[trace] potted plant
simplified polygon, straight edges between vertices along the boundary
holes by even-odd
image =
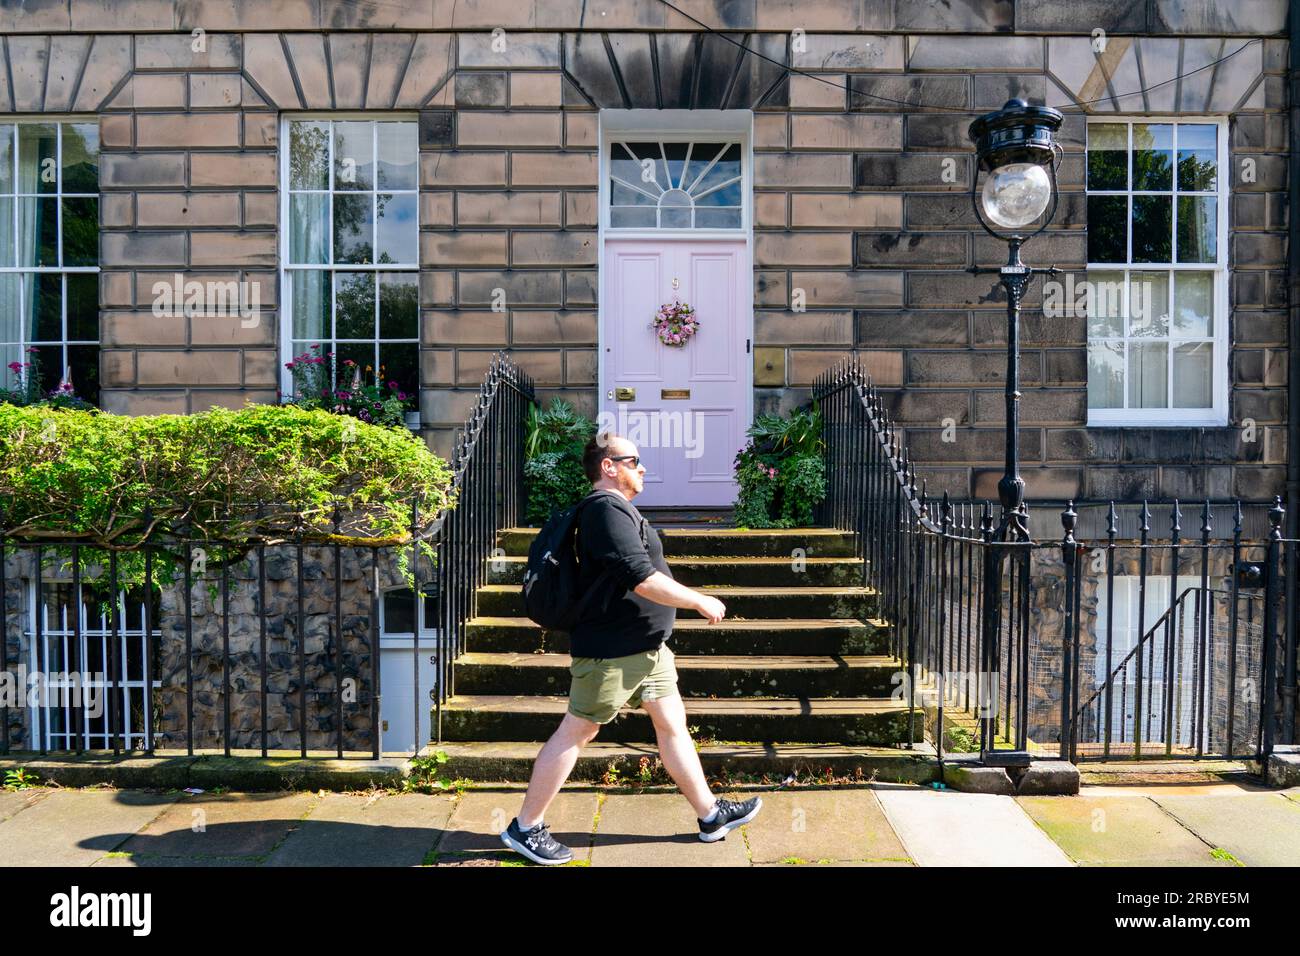
[[[590,491],[590,484],[582,468],[582,453],[585,445],[595,432],[596,423],[578,413],[572,404],[558,397],[552,400],[548,410],[536,405],[529,407],[525,447],[525,484],[527,492],[526,519],[530,525],[540,526],[555,512],[576,503]]]
[[[797,409],[788,416],[760,415],[746,432],[749,440],[734,459],[735,477],[739,486],[734,516],[737,526],[756,528],[784,528],[812,525],[814,506],[824,499],[826,493],[821,414],[815,403],[811,409]]]
[[[12,387],[0,388],[0,402],[22,406],[38,405],[59,408],[93,410],[94,406],[76,395],[70,379],[70,373],[66,372],[56,387],[47,392],[42,390],[41,383],[43,376],[38,349],[30,347],[25,351],[29,359],[25,362],[13,361],[7,367],[14,379]]]
[[[384,381],[384,365],[375,371],[371,365],[361,366],[350,358],[339,363],[337,380],[330,374],[335,352],[322,353],[320,344],[313,344],[307,351],[284,365],[291,373],[294,385],[293,394],[285,401],[306,409],[320,409],[351,416],[368,423],[392,427],[410,428],[408,414],[414,414],[418,428],[418,411],[410,408],[416,396],[402,390],[396,381]],[[345,377],[351,381],[345,386],[338,385]]]

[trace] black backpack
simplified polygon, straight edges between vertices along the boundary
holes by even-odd
[[[570,631],[581,619],[590,601],[609,577],[610,569],[604,569],[584,594],[578,594],[579,569],[575,545],[577,522],[582,509],[598,496],[594,493],[566,510],[552,514],[541,529],[530,547],[522,589],[525,612],[529,619],[549,630]],[[643,518],[640,529],[645,544],[645,523]]]

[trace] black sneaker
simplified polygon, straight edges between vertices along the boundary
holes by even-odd
[[[560,865],[572,861],[573,855],[570,849],[557,841],[552,837],[546,824],[540,823],[530,830],[525,831],[521,829],[516,818],[512,820],[507,829],[500,834],[502,842],[507,846],[536,863],[544,865]]]
[[[724,839],[728,831],[748,823],[757,815],[762,805],[761,798],[756,797],[742,803],[719,798],[717,802],[718,813],[710,823],[699,820],[699,839],[705,842],[714,842]]]

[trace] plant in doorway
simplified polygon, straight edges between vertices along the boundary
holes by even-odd
[[[760,415],[747,431],[749,442],[737,453],[734,463],[736,480],[739,486],[734,515],[736,526],[752,528],[782,528],[810,526],[813,522],[813,509],[826,495],[821,416],[815,402],[811,409],[797,409],[788,416]]]
[[[554,512],[578,503],[591,489],[582,467],[582,449],[596,430],[595,422],[578,413],[572,404],[560,398],[554,398],[547,410],[535,405],[529,408],[526,433],[524,474],[527,502],[525,516],[530,526],[541,526]]]

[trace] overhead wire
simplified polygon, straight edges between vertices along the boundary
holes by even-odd
[[[947,112],[968,114],[975,111],[965,108],[903,100],[855,89],[833,81],[822,75],[814,73],[783,63],[747,46],[732,36],[713,27],[675,5],[671,0],[657,0],[662,4],[697,25],[708,33],[734,45],[745,52],[779,67],[788,75],[800,75],[846,92],[851,96],[859,96],[920,111]],[[1064,107],[1062,111],[1077,111],[1087,106],[1111,100],[1116,101],[1130,97],[1142,95],[1215,67],[1231,59],[1253,44],[1262,42],[1262,38],[1255,38],[1245,42],[1235,50],[1211,62],[1150,86],[1130,92],[1104,96],[1089,100],[1076,101],[1075,105]],[[878,74],[886,76],[896,76],[900,74]]]

